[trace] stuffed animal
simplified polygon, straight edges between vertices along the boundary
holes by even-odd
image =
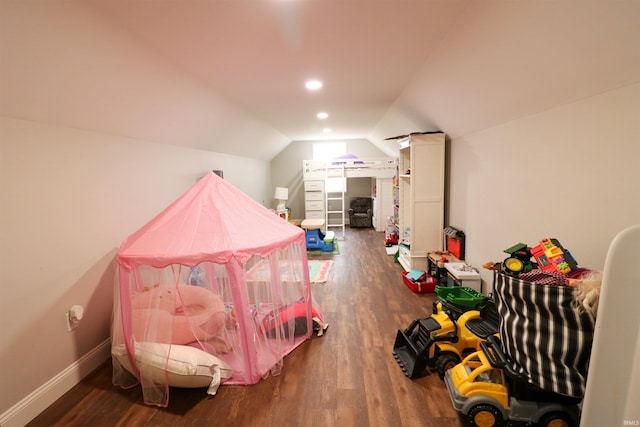
[[[574,291],[574,307],[580,312],[588,312],[593,318],[597,317],[598,306],[600,293],[602,276],[601,272],[592,270],[588,270],[577,278],[569,280],[569,285],[573,287]]]

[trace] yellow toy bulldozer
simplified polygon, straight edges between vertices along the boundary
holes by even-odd
[[[440,298],[434,303],[433,315],[425,318],[415,319],[405,330],[398,330],[394,346],[393,355],[407,377],[413,379],[422,375],[428,365],[433,365],[442,379],[446,371],[460,362],[466,355],[479,350],[479,343],[489,336],[497,333],[499,319],[495,304],[492,300],[478,293],[473,309],[456,304],[451,298],[447,298],[447,292],[452,288],[442,288],[438,286],[436,290]],[[464,288],[456,287],[458,292],[467,291],[477,292],[470,288]]]

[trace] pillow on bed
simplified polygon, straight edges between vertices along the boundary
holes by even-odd
[[[232,376],[233,370],[223,361],[212,355],[194,347],[172,344],[142,342],[135,345],[135,358],[138,369],[145,378],[157,384],[164,384],[166,380],[170,386],[185,388],[191,388],[208,387],[208,394],[215,395],[220,384]],[[125,345],[119,345],[112,348],[112,354],[125,369],[133,374],[134,372],[130,364]]]

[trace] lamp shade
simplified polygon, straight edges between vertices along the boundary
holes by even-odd
[[[274,198],[278,200],[288,200],[288,188],[280,187],[276,187],[275,192]]]

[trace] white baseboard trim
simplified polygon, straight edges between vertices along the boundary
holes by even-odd
[[[110,357],[110,339],[107,339],[78,360],[76,361],[12,407],[0,415],[0,427],[22,427],[32,420],[54,402],[78,383],[86,376],[97,368],[106,360]]]

